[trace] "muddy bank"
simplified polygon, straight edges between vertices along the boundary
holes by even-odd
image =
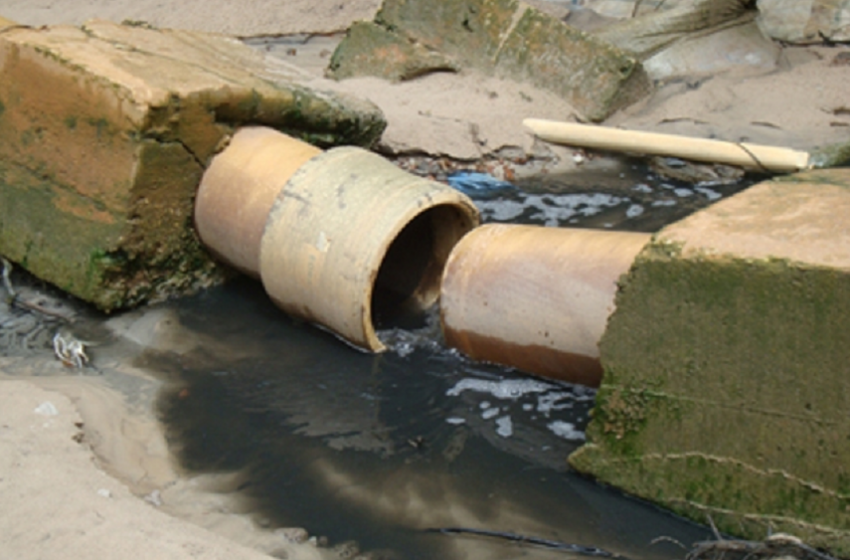
[[[25,381],[2,374],[0,381],[0,450],[4,459],[0,498],[5,505],[0,517],[5,536],[0,549],[5,557],[24,559],[70,557],[84,559],[123,557],[178,560],[188,558],[254,559],[267,558],[259,549],[278,555],[285,552],[295,558],[319,558],[315,549],[299,547],[282,535],[266,535],[261,539],[246,520],[226,513],[230,505],[213,494],[200,494],[194,482],[179,479],[170,462],[168,452],[156,423],[143,412],[130,410],[121,395],[103,386],[101,382],[75,378],[56,378]],[[174,515],[200,522],[199,516],[169,509],[159,490],[142,493],[153,487],[166,487],[168,493],[177,493],[196,510],[207,509],[203,523],[214,532]]]
[[[240,511],[240,502],[232,497],[232,481],[225,475],[187,476],[177,464],[154,414],[154,402],[167,380],[156,379],[130,364],[143,348],[185,349],[195,343],[190,335],[169,330],[176,322],[166,314],[149,314],[142,320],[133,315],[112,319],[108,324],[72,300],[61,300],[22,284],[15,289],[23,299],[76,321],[71,327],[55,317],[0,305],[0,319],[4,331],[2,356],[0,360],[0,454],[3,458],[0,480],[0,498],[6,506],[0,514],[5,537],[0,544],[1,555],[18,558],[103,558],[121,556],[156,559],[211,558],[321,558],[319,551],[306,541],[306,532],[300,529],[265,531]],[[57,331],[70,338],[70,330],[86,334],[88,357],[96,356],[96,364],[80,369],[69,368],[54,357],[50,340]],[[26,280],[10,274],[16,284]]]

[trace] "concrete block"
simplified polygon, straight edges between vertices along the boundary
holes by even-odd
[[[578,470],[704,523],[709,513],[723,532],[762,540],[770,530],[790,533],[845,558],[850,552],[850,346],[850,169],[803,173],[764,182],[660,231],[640,254],[624,279],[600,347],[604,374],[586,444],[570,457],[570,463]]]
[[[328,69],[329,75],[336,79],[343,79],[364,74],[378,77],[394,82],[408,80],[433,71],[459,71],[459,66],[447,57],[420,44],[411,42],[400,35],[372,22],[361,21],[353,23],[347,32],[345,40],[348,44],[348,48],[336,50],[330,62]]]
[[[314,91],[292,81],[285,67],[279,67],[236,40],[222,36],[130,26],[94,21],[80,27],[60,26],[36,29],[13,27],[0,32],[0,252],[42,278],[106,311],[193,289],[217,280],[222,272],[201,247],[193,230],[192,209],[197,185],[209,159],[226,144],[233,128],[248,123],[263,124],[321,144],[348,143],[369,144],[379,136],[385,123],[375,106],[346,96]]]
[[[520,81],[527,81],[564,97],[588,120],[601,121],[618,109],[629,105],[648,95],[652,88],[648,77],[639,61],[623,51],[535,9],[527,7],[503,43],[496,60],[496,74]]]
[[[517,0],[385,0],[374,24],[383,28],[385,33],[378,35],[373,26],[369,41],[358,40],[359,34],[351,33],[337,48],[329,74],[338,78],[360,75],[376,75],[382,77],[402,73],[409,59],[401,56],[396,63],[386,56],[404,45],[435,51],[455,61],[460,67],[474,69],[487,74],[531,84],[563,96],[571,102],[584,118],[595,121],[602,120],[614,111],[639,99],[649,93],[651,84],[641,65],[634,57],[599,39],[566,25],[562,21]],[[403,68],[389,71],[386,66],[394,64]],[[387,62],[376,68],[375,59]]]

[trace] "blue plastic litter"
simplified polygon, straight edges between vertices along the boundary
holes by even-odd
[[[470,196],[482,196],[493,195],[507,191],[512,191],[518,188],[509,182],[498,179],[490,175],[485,173],[465,171],[458,171],[447,176],[447,181],[451,187]]]

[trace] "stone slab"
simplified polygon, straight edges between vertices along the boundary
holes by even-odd
[[[209,159],[225,145],[234,128],[244,124],[263,124],[321,145],[344,143],[368,145],[376,140],[386,123],[375,106],[346,95],[316,91],[296,83],[296,72],[229,37],[187,31],[157,30],[145,25],[121,25],[94,20],[80,27],[8,28],[0,32],[0,253],[47,281],[107,311],[190,290],[218,280],[223,272],[201,247],[193,229],[192,208],[195,191]]]
[[[436,3],[426,0],[385,0],[374,22],[386,31],[380,39],[374,31],[368,43],[351,31],[338,47],[328,74],[337,78],[364,75],[386,76],[396,74],[402,70],[388,70],[385,64],[376,69],[374,59],[387,60],[386,54],[401,45],[415,45],[454,60],[459,67],[477,70],[486,74],[531,84],[567,98],[584,119],[598,121],[649,93],[651,85],[640,63],[633,57],[605,42],[565,24],[561,20],[517,0],[444,0]],[[397,65],[409,65],[409,59],[399,57]]]
[[[459,66],[447,57],[436,51],[428,49],[417,43],[410,42],[400,35],[392,32],[373,22],[354,22],[347,32],[346,40],[349,44],[349,48],[336,50],[329,64],[328,72],[338,80],[362,74],[378,77],[394,82],[409,80],[427,73],[437,71],[459,71]]]
[[[600,346],[604,375],[586,444],[570,457],[570,463],[580,471],[705,523],[708,514],[723,532],[759,540],[772,531],[788,532],[846,558],[850,553],[850,346],[850,169],[807,172],[762,183],[661,230],[639,256],[622,281],[615,308]]]

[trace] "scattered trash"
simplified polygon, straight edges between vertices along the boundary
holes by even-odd
[[[49,401],[45,401],[38,406],[34,410],[35,413],[45,416],[55,416],[59,414],[57,408]]]
[[[516,190],[516,186],[509,182],[500,180],[493,176],[485,173],[469,171],[459,171],[447,175],[447,181],[450,186],[463,193],[469,195],[475,195],[479,196],[487,194],[495,195],[507,191]]]
[[[157,507],[161,507],[162,503],[161,495],[159,490],[155,489],[150,493],[144,496],[144,500],[149,503]]]

